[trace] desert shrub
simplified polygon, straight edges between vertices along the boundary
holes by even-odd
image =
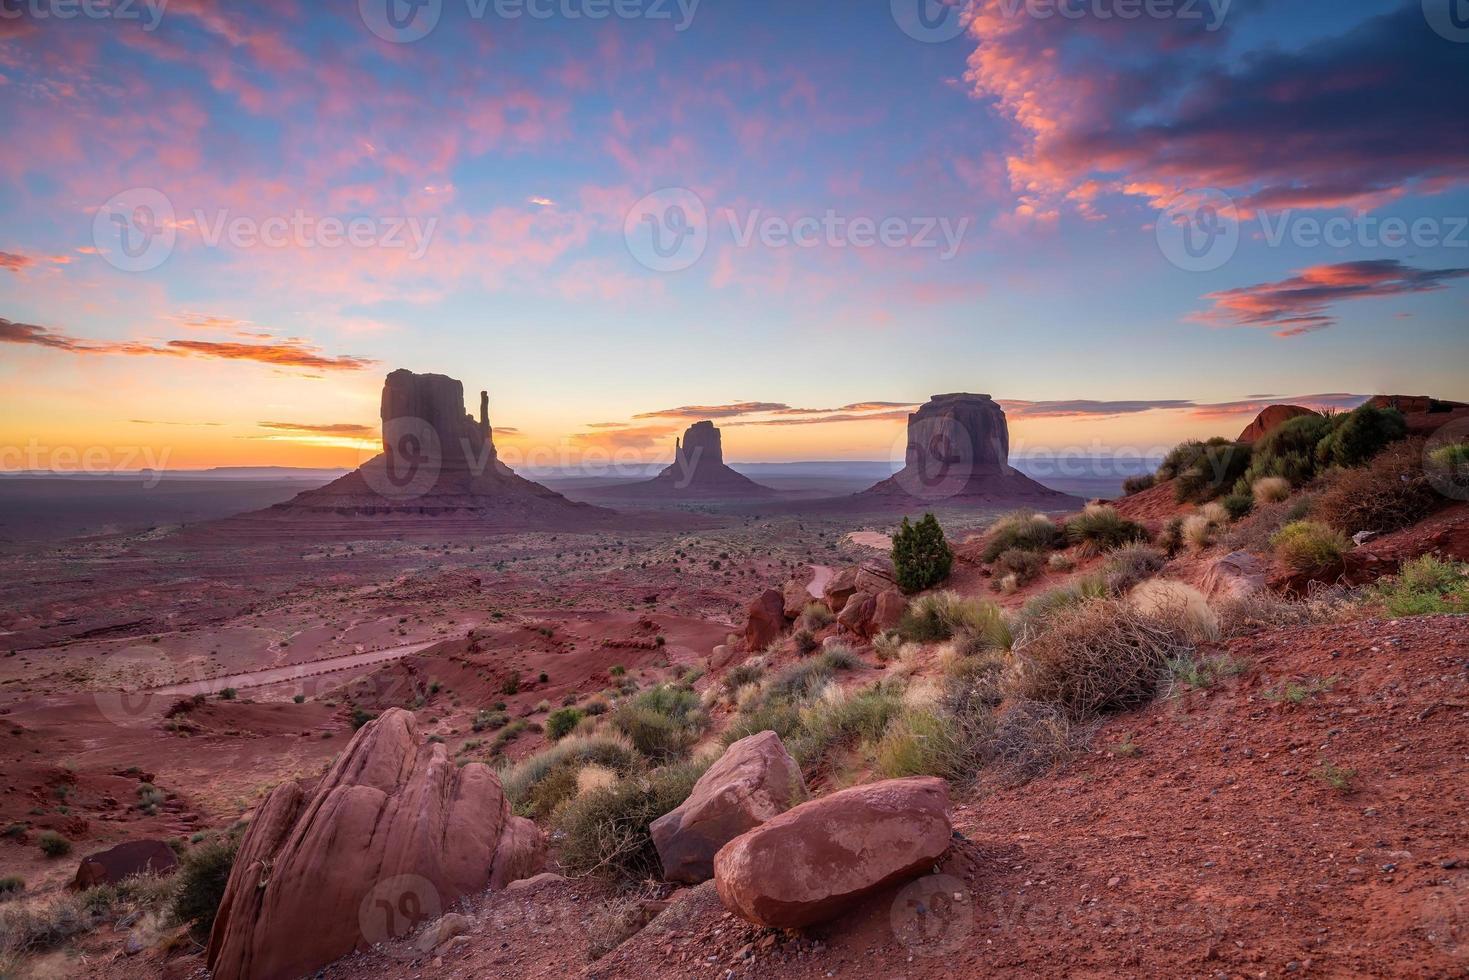
[[[902,708],[902,699],[900,685],[891,682],[875,684],[855,692],[844,692],[831,684],[800,710],[800,726],[790,739],[787,747],[809,780],[828,772],[831,757],[836,751],[880,738],[891,720]]]
[[[1252,450],[1249,444],[1232,442],[1226,439],[1217,437],[1206,441],[1190,441],[1177,446],[1164,458],[1157,475],[1158,480],[1174,480],[1176,499],[1180,502],[1202,503],[1216,498],[1229,491],[1250,465]]]
[[[883,734],[876,748],[876,768],[884,778],[899,778],[913,776],[936,776],[958,782],[963,780],[979,768],[978,743],[966,739],[953,717],[932,708],[920,707],[906,709]]]
[[[15,962],[22,955],[46,950],[59,945],[73,936],[91,929],[95,924],[95,914],[83,894],[67,893],[45,902],[16,902],[0,907],[0,966],[5,968],[4,977],[21,976]],[[11,963],[4,962],[7,956],[13,958]]]
[[[1125,496],[1132,496],[1150,489],[1157,484],[1155,474],[1143,474],[1126,478],[1123,484],[1123,491]]]
[[[1001,649],[1008,648],[1011,639],[1008,627],[999,608],[992,603],[981,600],[965,598],[949,592],[921,596],[910,604],[899,624],[898,631],[902,639],[912,642],[937,642],[963,635],[978,637],[993,647]]]
[[[808,629],[799,629],[793,635],[793,644],[796,652],[804,656],[813,653],[820,645],[814,634]]]
[[[1106,581],[1101,575],[1088,575],[1077,580],[1036,595],[1026,603],[1021,616],[1027,628],[1032,629],[1057,611],[1073,607],[1090,599],[1106,597],[1110,591]]]
[[[478,732],[503,728],[510,720],[508,714],[503,711],[497,711],[479,710],[471,723],[472,730]]]
[[[1180,516],[1174,516],[1167,521],[1159,535],[1156,543],[1170,558],[1176,555],[1183,547],[1185,543],[1184,532],[1184,519]]]
[[[354,731],[360,729],[370,722],[377,718],[377,714],[366,710],[360,707],[353,706],[351,713],[351,725]]]
[[[563,707],[552,712],[548,715],[545,725],[545,731],[548,738],[553,741],[557,741],[571,733],[585,716],[583,711],[574,707]]]
[[[1052,571],[1057,572],[1069,572],[1075,569],[1075,560],[1065,553],[1059,552],[1055,552],[1050,555],[1047,560],[1047,568]]]
[[[239,847],[239,834],[232,834],[213,838],[190,849],[184,856],[176,873],[177,887],[172,906],[173,916],[179,923],[189,925],[191,934],[201,942],[207,941]]]
[[[794,701],[807,698],[817,693],[836,671],[853,669],[859,663],[850,650],[841,646],[832,646],[819,656],[790,666],[769,681],[766,692],[767,699]]]
[[[25,882],[23,878],[15,875],[7,875],[0,878],[0,897],[8,897],[21,893],[25,888]]]
[[[1469,612],[1469,565],[1442,560],[1432,555],[1425,555],[1404,565],[1397,576],[1379,582],[1369,593],[1369,598],[1381,603],[1389,614],[1395,617]]]
[[[1047,552],[1060,546],[1063,542],[1061,531],[1049,518],[1030,511],[1019,511],[1001,518],[991,526],[981,557],[984,562],[993,562],[1007,551]]]
[[[1122,594],[1141,582],[1160,573],[1167,563],[1167,558],[1162,552],[1148,544],[1134,543],[1115,550],[1108,557],[1101,570],[1109,591],[1115,594]]]
[[[1469,476],[1469,443],[1453,443],[1436,448],[1429,453],[1429,463],[1456,482],[1460,482]]]
[[[994,561],[994,572],[1002,578],[1013,575],[1018,586],[1036,579],[1042,571],[1045,561],[1042,555],[1036,552],[1011,549],[1000,554]]]
[[[1354,469],[1334,471],[1327,478],[1325,487],[1315,500],[1313,514],[1332,526],[1348,534],[1366,530],[1388,532],[1410,526],[1428,516],[1444,504],[1445,500],[1433,486],[1422,464],[1422,443],[1416,440],[1395,446],[1383,452],[1368,465]]]
[[[1304,600],[1297,600],[1263,589],[1243,595],[1219,600],[1214,607],[1218,618],[1220,639],[1226,640],[1255,634],[1262,630],[1290,626],[1319,624],[1339,621],[1344,618],[1350,608],[1343,595],[1328,591]]]
[[[1314,521],[1297,521],[1285,526],[1272,537],[1271,541],[1277,558],[1296,571],[1307,572],[1325,568],[1340,560],[1351,547],[1350,542],[1338,531],[1324,524]]]
[[[953,555],[942,530],[933,513],[928,513],[915,526],[905,517],[893,537],[892,557],[898,586],[905,592],[914,593],[934,587],[948,578],[952,567]]]
[[[639,752],[656,762],[665,762],[682,756],[694,743],[707,724],[707,718],[700,709],[699,697],[690,689],[666,684],[650,688],[617,709],[610,716],[612,726],[627,736]]]
[[[634,773],[642,768],[643,760],[630,740],[620,734],[600,732],[596,734],[568,736],[550,747],[502,769],[500,775],[503,791],[517,812],[527,816],[534,807],[552,804],[543,812],[548,813],[560,799],[553,793],[538,788],[560,769],[568,770],[571,776],[569,784],[564,780],[558,788],[563,795],[574,791],[576,774],[584,766],[595,764],[623,775]]]
[[[1148,533],[1142,525],[1122,517],[1114,507],[1103,505],[1088,505],[1081,514],[1068,520],[1065,530],[1068,538],[1073,544],[1080,544],[1094,552],[1107,551],[1135,541],[1144,541],[1148,539]]]
[[[1044,628],[1025,634],[1014,650],[1019,664],[1014,693],[1021,698],[1059,707],[1073,718],[1084,719],[1106,711],[1131,708],[1152,698],[1166,662],[1188,651],[1183,638],[1119,600],[1096,600],[1058,611],[1048,618]]]
[[[1408,430],[1403,415],[1395,409],[1378,407],[1368,404],[1333,419],[1332,431],[1319,442],[1316,448],[1317,463],[1352,468],[1369,462],[1391,443],[1404,438]]]
[[[896,630],[885,631],[874,638],[873,643],[874,652],[880,662],[886,663],[897,659],[900,653],[903,642],[902,638]]]
[[[824,602],[812,602],[806,606],[800,618],[802,627],[809,631],[819,630],[833,622],[835,617],[831,610]]]
[[[1290,481],[1282,477],[1265,477],[1255,481],[1252,486],[1251,491],[1256,506],[1282,502],[1290,496],[1292,489]]]
[[[1009,705],[993,719],[993,731],[986,745],[987,755],[990,760],[1009,769],[1022,778],[1033,778],[1064,764],[1082,750],[1089,736],[1088,728],[1074,726],[1066,713],[1056,706],[1020,700]]]
[[[1282,527],[1301,515],[1294,515],[1298,501],[1286,500],[1272,503],[1258,504],[1250,515],[1228,528],[1222,535],[1222,540],[1230,550],[1240,550],[1261,553],[1270,551],[1270,538]]]
[[[1196,513],[1185,518],[1182,525],[1182,537],[1186,544],[1194,551],[1202,551],[1210,547],[1216,542],[1219,529],[1218,524],[1202,513]]]
[[[733,719],[721,736],[721,741],[726,745],[762,731],[774,731],[784,741],[790,740],[800,729],[800,713],[798,707],[790,700],[767,697],[760,699]]]
[[[604,697],[598,696],[594,696],[586,701],[581,707],[587,716],[599,716],[607,713],[610,709],[610,704]]]
[[[1223,497],[1219,501],[1231,522],[1238,521],[1250,514],[1254,506],[1254,499],[1252,495],[1247,493],[1232,493]]]
[[[683,763],[660,768],[648,775],[624,779],[614,786],[594,790],[569,800],[556,812],[555,823],[560,835],[560,861],[571,875],[592,875],[620,885],[662,877],[661,862],[650,835],[649,824],[683,803],[708,764]]]
[[[1220,637],[1219,617],[1200,591],[1185,583],[1171,580],[1155,579],[1139,585],[1128,597],[1132,606],[1151,620],[1162,625],[1191,642],[1217,641]]]
[[[996,589],[1003,594],[1010,595],[1018,592],[1021,586],[1021,580],[1019,576],[1012,572],[1001,576],[996,583]]]
[[[41,832],[38,838],[38,845],[43,854],[52,858],[61,857],[71,853],[72,845],[68,839],[54,831],[48,831]]]
[[[1313,478],[1318,468],[1317,446],[1332,432],[1333,423],[1331,419],[1320,415],[1306,415],[1290,419],[1270,432],[1255,444],[1250,464],[1236,485],[1237,490],[1248,492],[1258,480],[1271,477],[1284,478],[1294,487],[1302,486]]]
[[[727,695],[733,695],[735,691],[748,684],[757,683],[764,675],[765,671],[764,666],[757,662],[747,661],[728,670],[722,679],[722,685]]]

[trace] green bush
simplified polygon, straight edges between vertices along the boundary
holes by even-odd
[[[1013,550],[1044,553],[1059,547],[1064,543],[1061,531],[1049,518],[1031,511],[1022,510],[1002,517],[991,526],[981,557],[984,562],[994,562],[1004,553]]]
[[[953,555],[942,530],[933,513],[928,513],[915,526],[905,517],[893,538],[892,556],[897,583],[902,590],[911,594],[934,587],[948,578],[952,567]]]
[[[1142,525],[1122,517],[1115,508],[1107,505],[1088,505],[1082,513],[1068,520],[1065,529],[1067,537],[1073,544],[1082,544],[1092,551],[1105,551],[1117,548],[1129,543],[1149,540],[1148,532]]]
[[[550,740],[557,741],[571,733],[585,716],[583,711],[574,707],[566,707],[553,711],[548,715],[545,726],[545,733]]]
[[[1422,441],[1415,440],[1390,447],[1365,466],[1330,472],[1324,480],[1326,485],[1313,504],[1313,514],[1332,526],[1348,534],[1364,531],[1390,532],[1410,526],[1427,517],[1447,502],[1435,488],[1422,464]]]
[[[25,890],[25,882],[23,878],[13,875],[8,875],[0,878],[0,896],[7,897],[20,893]]]
[[[1349,413],[1333,419],[1332,431],[1319,442],[1316,448],[1317,464],[1328,466],[1356,467],[1369,462],[1391,443],[1404,438],[1407,433],[1406,421],[1401,413],[1395,409],[1364,405]]]
[[[1341,533],[1326,525],[1315,521],[1297,521],[1286,525],[1272,536],[1271,543],[1276,556],[1289,567],[1299,572],[1309,572],[1324,569],[1341,560],[1342,556],[1351,548],[1351,544]]]
[[[1112,551],[1103,566],[1101,573],[1109,592],[1122,595],[1138,584],[1159,574],[1167,563],[1167,558],[1162,552],[1148,544],[1134,543]]]
[[[665,684],[650,688],[617,709],[610,716],[613,728],[622,732],[643,755],[659,764],[681,757],[695,743],[708,722],[701,709],[698,695],[688,688]]]
[[[471,723],[471,727],[474,732],[481,732],[487,730],[497,730],[502,728],[510,722],[507,712],[501,711],[479,710]]]
[[[1404,565],[1396,577],[1379,582],[1368,595],[1380,602],[1390,615],[1396,617],[1469,612],[1469,565],[1442,560],[1432,555],[1425,555]]]
[[[813,631],[821,629],[833,622],[835,617],[830,608],[823,602],[813,602],[807,604],[800,617],[800,624],[803,628]]]
[[[590,735],[574,735],[566,737],[552,746],[502,769],[500,775],[503,790],[518,814],[526,816],[546,816],[567,795],[575,792],[575,774],[588,765],[602,766],[624,776],[640,771],[644,766],[643,759],[629,740],[617,734],[598,733]],[[563,782],[553,791],[542,787],[561,769],[569,770],[571,778],[569,789]]]
[[[937,642],[967,635],[977,637],[996,649],[1007,649],[1011,641],[1010,633],[999,608],[995,604],[981,600],[964,598],[948,591],[919,597],[911,603],[901,619],[898,630],[902,639],[912,642]]]
[[[231,835],[215,838],[192,848],[185,854],[176,873],[178,889],[173,900],[173,915],[178,922],[189,925],[191,934],[200,942],[206,942],[213,925],[239,846],[239,835]]]
[[[351,714],[351,724],[354,731],[360,729],[368,723],[376,719],[378,715],[358,707],[353,707]]]
[[[1232,493],[1221,498],[1220,501],[1231,521],[1238,521],[1249,515],[1253,510],[1255,502],[1253,494],[1244,493]]]
[[[1333,422],[1329,417],[1313,414],[1292,418],[1270,432],[1255,444],[1250,466],[1236,484],[1236,492],[1249,492],[1259,480],[1275,477],[1286,479],[1292,487],[1302,486],[1314,477],[1318,469],[1317,446],[1332,432]]]
[[[555,823],[560,836],[559,860],[568,873],[575,876],[596,876],[615,885],[662,879],[662,865],[648,828],[652,822],[682,804],[708,765],[685,763],[661,768],[647,776],[624,779],[612,787],[595,790],[570,800],[556,812]]]
[[[41,851],[48,857],[54,858],[64,856],[70,853],[72,849],[72,844],[68,839],[54,831],[47,830],[41,833],[38,838],[38,845]]]
[[[1180,502],[1203,503],[1217,498],[1228,492],[1251,465],[1252,447],[1245,443],[1235,443],[1220,436],[1206,441],[1190,441],[1177,446],[1166,456],[1159,469],[1157,480],[1175,480],[1175,497]]]
[[[800,728],[789,736],[787,747],[809,780],[827,774],[830,760],[835,752],[880,738],[891,720],[902,708],[902,693],[900,685],[877,683],[854,693],[842,693],[817,698],[800,710]]]
[[[1045,566],[1045,558],[1037,552],[1011,549],[1000,554],[993,562],[995,576],[1014,575],[1017,583],[1023,585],[1037,578]]]

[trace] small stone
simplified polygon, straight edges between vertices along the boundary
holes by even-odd
[[[1107,887],[1110,888],[1116,888],[1120,883],[1122,879],[1118,876],[1113,876],[1108,880]]]

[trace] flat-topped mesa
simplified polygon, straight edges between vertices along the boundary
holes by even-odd
[[[481,391],[480,417],[477,421],[465,412],[463,386],[459,380],[436,374],[418,374],[401,369],[391,372],[385,379],[381,400],[384,453],[390,457],[397,453],[435,456],[446,469],[485,468],[497,458],[488,417],[488,393]]]
[[[1004,410],[988,394],[954,393],[936,395],[909,416],[904,466],[896,475],[873,486],[863,494],[906,499],[935,505],[951,499],[1062,505],[1074,499],[1045,487],[1009,466],[1008,422]]]
[[[681,442],[676,440],[674,465],[691,474],[695,473],[700,465],[706,465],[712,467],[723,465],[722,434],[712,421],[702,421],[688,427]]]

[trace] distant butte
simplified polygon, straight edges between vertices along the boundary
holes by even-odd
[[[1004,410],[987,394],[955,393],[936,395],[909,416],[905,466],[896,474],[859,494],[858,498],[881,499],[918,505],[1015,504],[1049,508],[1077,504],[1077,499],[1046,487],[1009,466],[1009,428]]]
[[[757,483],[729,467],[724,461],[721,432],[712,421],[700,421],[688,427],[681,440],[676,440],[674,462],[651,480],[618,489],[622,495],[663,499],[760,497],[776,495],[776,491]]]

